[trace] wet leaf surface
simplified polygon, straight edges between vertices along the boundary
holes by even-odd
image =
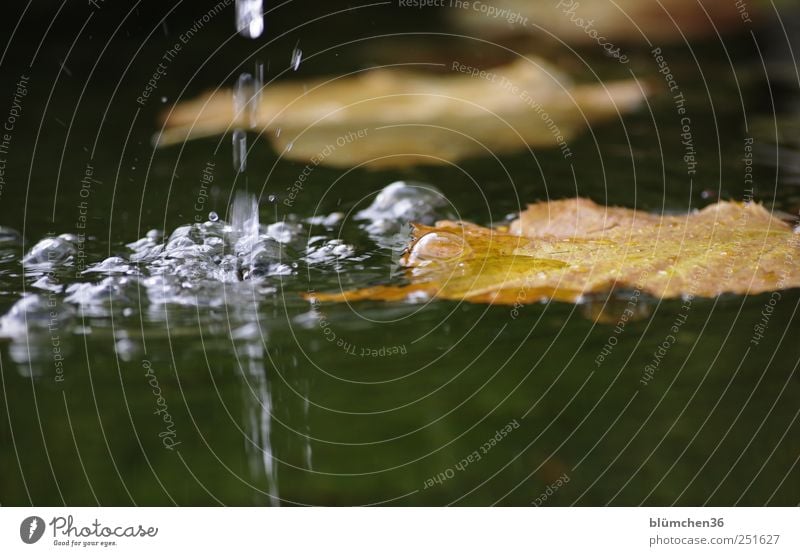
[[[721,202],[684,215],[657,215],[624,208],[604,207],[581,198],[532,204],[506,229],[492,229],[464,222],[442,221],[433,226],[415,225],[412,241],[401,261],[406,268],[407,285],[383,285],[339,293],[313,294],[317,301],[354,301],[358,300],[415,301],[433,298],[500,304],[526,304],[551,299],[577,303],[583,295],[630,288],[660,298],[691,297],[713,297],[724,293],[751,294],[800,286],[800,235],[784,222],[771,216],[762,205]]]

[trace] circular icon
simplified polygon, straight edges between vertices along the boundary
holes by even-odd
[[[44,533],[45,529],[45,522],[41,517],[35,516],[30,516],[23,520],[20,526],[20,536],[22,541],[27,544],[33,544],[40,540]]]

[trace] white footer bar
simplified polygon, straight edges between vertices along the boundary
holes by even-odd
[[[267,554],[316,554],[328,556],[456,554],[460,556],[491,554],[510,555],[585,550],[603,554],[763,554],[767,555],[800,554],[800,508],[320,508],[0,508],[0,554],[70,553],[75,554],[141,554],[154,549],[158,555],[170,550],[260,550]]]

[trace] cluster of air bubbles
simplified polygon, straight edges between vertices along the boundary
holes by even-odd
[[[304,261],[311,265],[326,264],[333,264],[335,270],[341,269],[336,263],[343,260],[364,260],[365,256],[357,256],[353,247],[342,240],[338,238],[330,239],[324,236],[316,236],[309,239],[307,252]]]
[[[364,222],[362,227],[380,247],[395,249],[407,244],[411,222],[432,225],[437,220],[454,217],[449,210],[449,203],[442,193],[432,185],[416,182],[396,181],[381,189],[369,207],[356,213],[355,219]]]
[[[416,182],[396,181],[383,188],[377,195],[369,207],[360,211],[356,215],[356,219],[368,221],[365,230],[378,234],[395,231],[404,224],[412,221],[430,225],[442,217],[442,210],[448,206],[448,202],[442,193],[432,185]]]
[[[303,219],[293,215],[268,223],[260,223],[258,204],[253,194],[241,193],[235,195],[225,220],[213,211],[206,221],[179,226],[167,234],[154,228],[135,241],[113,249],[106,258],[92,260],[82,238],[69,234],[46,237],[21,253],[22,238],[13,230],[0,227],[0,251],[11,249],[25,279],[26,292],[0,320],[0,336],[18,337],[32,331],[47,334],[55,318],[59,327],[72,323],[76,314],[90,318],[143,316],[162,321],[167,306],[208,308],[231,307],[254,309],[260,299],[270,299],[288,279],[306,269],[316,268],[325,272],[338,272],[359,268],[378,252],[367,249],[357,249],[341,237],[347,223],[344,213],[338,212]],[[432,223],[436,220],[450,217],[444,197],[433,186],[396,181],[383,189],[369,207],[356,214],[360,229],[380,248],[402,249],[407,243],[411,222]]]
[[[293,218],[267,224],[259,223],[257,203],[252,195],[242,194],[236,196],[231,206],[229,221],[222,220],[216,213],[210,213],[207,221],[177,227],[168,236],[157,230],[151,230],[138,240],[128,243],[121,252],[80,269],[73,264],[79,248],[75,238],[67,235],[46,238],[35,244],[22,258],[22,267],[31,289],[42,294],[59,293],[67,304],[81,307],[85,316],[106,316],[112,314],[132,315],[155,305],[173,305],[211,307],[252,302],[254,289],[260,296],[274,293],[277,280],[297,273],[300,263],[310,265],[354,257],[355,249],[342,241],[311,235],[308,224]],[[11,312],[4,317],[3,334],[21,327],[19,316],[46,317],[35,296],[24,296]],[[77,281],[60,279],[58,271],[65,269],[70,277],[78,276]]]
[[[34,245],[24,256],[22,261],[25,266],[30,269],[40,269],[45,270],[54,265],[61,265],[70,263],[78,253],[79,249],[79,237],[73,234],[62,234],[55,237],[48,237],[43,239]]]
[[[123,316],[130,316],[139,310],[143,301],[141,297],[145,292],[139,278],[113,273],[97,282],[81,282],[70,284],[66,289],[66,296],[64,300],[68,303],[80,306],[82,315],[102,317],[108,315],[116,307]]]
[[[328,228],[332,228],[340,224],[340,223],[345,217],[344,213],[336,211],[326,215],[316,215],[305,219],[305,222],[312,225],[322,226]]]

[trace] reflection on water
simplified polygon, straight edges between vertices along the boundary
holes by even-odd
[[[325,307],[327,332],[318,326],[284,329],[284,307],[263,311],[229,333],[206,321],[198,327],[149,325],[144,343],[134,327],[125,327],[131,349],[113,354],[121,338],[95,325],[91,335],[76,338],[65,332],[64,365],[57,368],[47,336],[31,340],[31,355],[20,359],[13,354],[26,348],[24,340],[0,347],[3,383],[10,417],[0,422],[0,436],[14,458],[3,460],[3,502],[59,503],[57,484],[68,504],[94,503],[88,484],[102,503],[261,504],[368,504],[392,500],[405,504],[531,504],[555,477],[567,473],[571,481],[548,504],[732,504],[792,504],[796,496],[800,383],[795,372],[800,349],[790,341],[800,296],[787,292],[772,312],[768,333],[757,348],[746,348],[768,295],[748,300],[697,300],[674,345],[664,354],[657,351],[682,302],[663,303],[651,317],[619,323],[594,323],[564,305],[525,306],[516,319],[509,319],[509,308],[466,307],[450,319],[451,304],[400,319],[391,325],[363,325],[335,307]],[[180,443],[173,452],[164,448],[159,434],[164,430],[150,380],[142,370],[142,359],[150,361]],[[656,354],[661,362],[645,386],[641,380]],[[496,441],[491,440],[514,419],[519,425]],[[169,309],[168,322],[180,322],[178,309]],[[424,350],[418,347],[433,330],[436,337]],[[477,450],[481,460],[460,464]],[[454,476],[436,482],[439,472]]]
[[[272,446],[271,434],[273,413],[272,399],[264,359],[263,348],[259,342],[247,342],[238,347],[238,355],[241,368],[243,385],[242,394],[245,410],[244,422],[247,424],[245,445],[248,456],[251,476],[256,479],[262,477],[266,487],[271,505],[280,505],[276,459]]]
[[[269,360],[260,339],[254,339],[237,343],[237,355],[242,374],[242,403],[244,407],[245,444],[251,480],[268,495],[268,503],[275,506],[280,505],[278,465],[290,466],[301,471],[313,471],[312,461],[311,430],[309,417],[310,403],[309,383],[296,368],[284,376],[277,376],[277,372],[269,370]],[[273,426],[281,427],[289,441],[282,444],[284,449],[279,453],[274,446],[279,443],[273,440]],[[279,407],[275,407],[272,384],[286,382],[286,396],[281,399]]]

